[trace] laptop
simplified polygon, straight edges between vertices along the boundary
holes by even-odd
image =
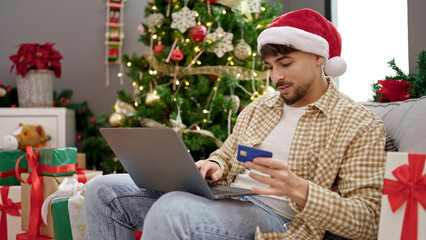
[[[100,132],[132,179],[138,187],[153,190],[164,192],[177,191],[183,191],[191,193],[211,199],[222,199],[239,196],[252,195],[256,195],[250,189],[246,189],[216,185],[214,186],[209,186],[194,163],[194,160],[186,147],[179,134],[171,128],[100,128]]]

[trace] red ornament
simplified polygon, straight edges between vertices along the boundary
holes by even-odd
[[[55,100],[53,103],[53,107],[58,107],[58,104]]]
[[[206,1],[211,3],[215,3],[219,0],[206,0]]]
[[[77,136],[77,141],[81,141],[82,140],[82,136],[80,135]]]
[[[172,53],[171,58],[173,61],[177,62],[181,61],[184,57],[184,54],[180,49],[176,48],[178,49],[174,49]]]
[[[86,114],[86,110],[87,111],[84,107],[82,110],[82,114]]]
[[[162,52],[165,46],[166,45],[160,44],[158,44],[154,46],[153,50],[156,55],[160,55]]]
[[[16,108],[16,104],[12,104],[11,107],[12,108]]]
[[[8,94],[9,92],[9,95],[12,91],[12,88],[10,87],[9,86],[6,90]]]
[[[93,124],[95,123],[95,118],[91,117],[93,118],[90,118],[90,122]]]
[[[207,35],[207,27],[203,25],[194,25],[190,30],[190,35],[193,40],[194,38],[194,41],[199,42],[203,41],[204,39]]]
[[[3,87],[3,83],[0,82],[0,87]]]
[[[69,103],[69,99],[64,97],[63,96],[60,100],[62,104],[67,105]]]
[[[378,84],[384,86],[375,93],[381,94],[384,96],[377,98],[381,102],[388,101],[392,102],[397,101],[403,101],[409,98],[410,98],[409,91],[410,93],[410,88],[413,84],[407,81],[402,81],[393,79],[390,79],[386,80],[378,80]]]

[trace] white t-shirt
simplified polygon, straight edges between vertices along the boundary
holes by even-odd
[[[277,124],[262,143],[254,147],[273,152],[273,158],[282,160],[288,162],[288,159],[292,142],[299,119],[305,112],[305,107],[299,107],[297,108],[284,105],[284,110],[279,122]],[[260,195],[255,197],[271,208],[280,215],[292,220],[296,213],[288,204],[287,197],[281,197],[269,195]],[[237,175],[234,182],[230,185],[233,187],[248,188],[257,187],[268,188],[270,185],[263,184],[253,179],[248,175],[250,170],[246,169],[242,174]],[[251,170],[254,172],[260,173],[254,170]]]

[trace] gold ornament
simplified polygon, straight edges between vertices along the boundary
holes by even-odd
[[[112,114],[111,115],[109,119],[109,122],[112,127],[119,127],[123,125],[124,124],[125,116],[123,113],[118,113],[116,112]]]
[[[229,96],[225,98],[228,102],[229,100],[233,101],[231,103],[232,108],[231,109],[233,114],[237,113],[240,108],[240,100],[238,96],[236,95],[232,95],[230,96]]]
[[[237,45],[236,45],[234,49],[234,53],[237,58],[241,60],[244,60],[251,56],[252,52],[250,45],[248,45],[242,38]]]
[[[269,93],[272,93],[276,91],[273,87],[270,86],[266,87],[267,86],[263,87],[261,91],[262,95]]]
[[[157,94],[153,92],[149,92],[146,96],[145,103],[146,105],[151,106],[152,106],[154,102],[160,100],[160,96]]]

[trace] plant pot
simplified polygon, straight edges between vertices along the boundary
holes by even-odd
[[[18,74],[17,77],[17,87],[19,107],[53,107],[53,80],[54,72],[50,70],[31,70],[27,72],[25,78]]]

